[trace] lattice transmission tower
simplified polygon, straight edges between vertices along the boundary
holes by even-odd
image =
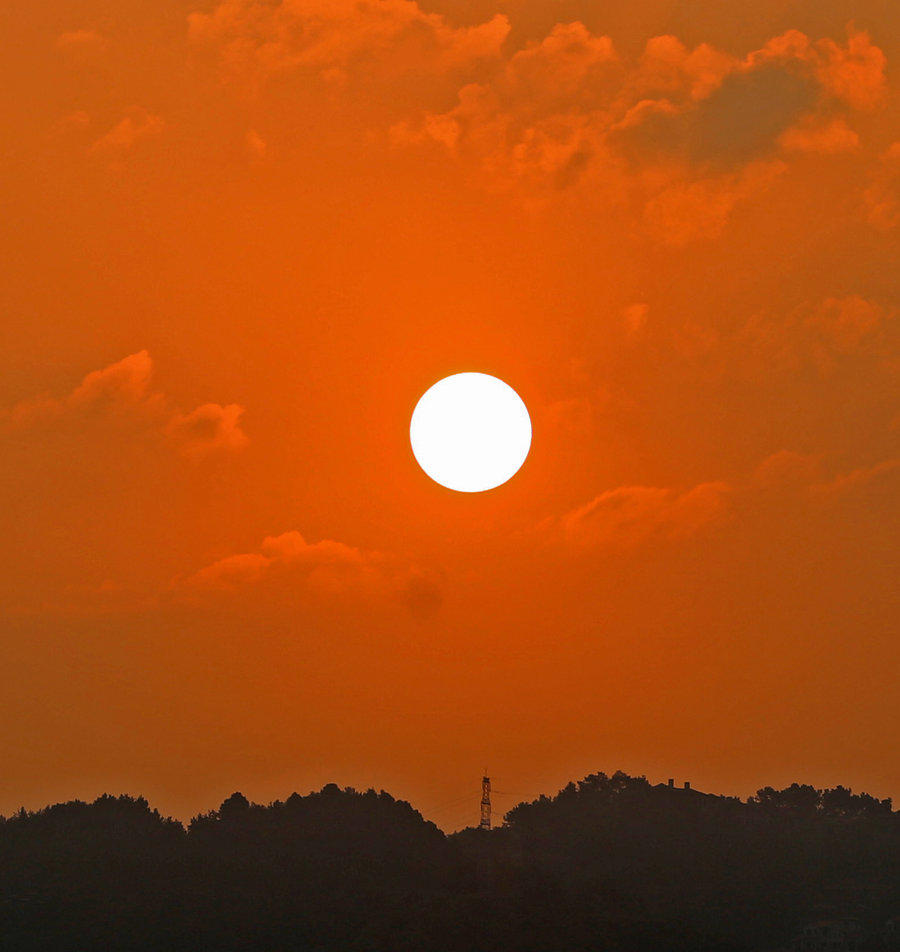
[[[491,830],[491,782],[486,770],[482,780],[482,791],[481,808],[480,829],[487,830]]]

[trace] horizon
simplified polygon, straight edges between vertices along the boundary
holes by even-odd
[[[0,813],[0,820],[9,820],[25,809],[30,815],[73,803],[89,805],[105,798],[143,800],[164,819],[176,821],[187,830],[192,821],[220,808],[226,801],[236,796],[244,797],[251,807],[270,808],[297,796],[304,798],[324,793],[327,788],[334,788],[345,794],[363,795],[367,793],[386,794],[398,803],[409,805],[425,822],[431,823],[447,836],[469,829],[479,829],[480,784],[471,799],[472,805],[460,809],[471,816],[472,822],[464,825],[459,821],[449,828],[439,817],[446,814],[446,804],[434,807],[430,810],[422,809],[413,801],[393,794],[390,790],[375,786],[360,788],[340,784],[335,781],[327,781],[319,788],[302,793],[297,790],[266,801],[259,801],[245,795],[243,790],[237,789],[222,797],[217,806],[212,806],[186,817],[174,816],[158,808],[150,798],[138,793],[105,791],[92,798],[71,798],[29,809],[23,806],[6,816]],[[798,779],[780,790],[770,784],[759,787],[751,794],[743,796],[698,789],[691,781],[668,778],[664,781],[652,781],[643,774],[632,775],[618,769],[608,774],[604,771],[595,771],[577,780],[572,779],[552,793],[542,792],[509,803],[498,810],[493,798],[499,795],[506,800],[517,795],[492,790],[492,829],[503,828],[506,823],[506,816],[517,807],[546,799],[553,800],[573,785],[577,787],[592,777],[603,776],[610,778],[622,776],[630,780],[645,781],[651,789],[663,788],[737,801],[748,806],[764,789],[778,792],[796,786],[809,786],[821,793],[829,789],[845,790],[849,794],[866,797],[871,795],[868,791],[858,790],[838,784],[830,788],[817,788]],[[454,798],[449,803],[455,814],[460,815],[459,803],[465,796]],[[893,809],[893,799],[889,797],[880,801],[890,803],[892,813],[900,812]]]

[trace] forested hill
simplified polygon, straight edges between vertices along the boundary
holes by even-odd
[[[362,793],[330,784],[318,792],[260,806],[238,794],[184,826],[155,812],[143,798],[103,796],[91,804],[73,801],[0,821],[0,949],[21,952],[128,952],[132,950],[269,952],[643,952],[722,950],[753,952],[781,949],[806,948],[848,948],[890,949],[893,916],[900,915],[900,816],[889,803],[839,787],[823,791],[798,783],[779,791],[766,786],[746,802],[620,774],[594,774],[552,796],[514,807],[501,827],[488,832],[471,829],[447,837],[406,803],[372,790]]]

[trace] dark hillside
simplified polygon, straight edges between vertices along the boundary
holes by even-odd
[[[25,952],[149,952],[159,950],[234,952],[482,952],[619,952],[711,950],[746,952],[793,948],[804,927],[828,919],[810,932],[805,948],[814,950],[818,928],[831,949],[889,949],[885,922],[900,912],[900,820],[889,804],[839,787],[825,792],[795,784],[781,791],[765,788],[747,802],[668,785],[650,785],[644,778],[600,773],[509,812],[503,827],[487,832],[473,828],[447,837],[407,804],[383,793],[342,790],[332,784],[310,795],[257,806],[236,792],[216,810],[194,818],[187,829],[130,797],[102,797],[91,804],[72,802],[14,816],[0,823],[0,948]]]

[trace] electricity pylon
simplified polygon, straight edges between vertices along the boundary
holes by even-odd
[[[487,830],[491,830],[491,798],[490,800],[491,786],[490,779],[485,770],[485,774],[482,779],[482,791],[481,808],[480,829]]]

